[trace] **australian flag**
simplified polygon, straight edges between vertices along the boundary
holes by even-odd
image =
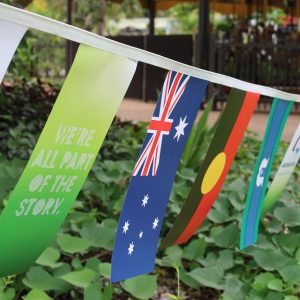
[[[146,273],[154,270],[156,251],[162,223],[178,165],[186,142],[203,98],[208,82],[176,72],[170,71],[167,76],[152,118],[137,162],[135,166],[120,218],[114,248],[112,262],[111,282],[115,282]]]

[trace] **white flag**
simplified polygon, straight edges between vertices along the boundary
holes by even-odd
[[[284,191],[288,182],[296,167],[299,161],[300,157],[300,122],[295,132],[283,159],[279,168],[270,186],[267,194],[264,200],[263,213],[264,214],[271,210]]]
[[[2,20],[0,20],[0,83],[1,83],[9,65],[16,50],[19,44],[27,29],[26,27],[17,24]]]

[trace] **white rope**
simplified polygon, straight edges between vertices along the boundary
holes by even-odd
[[[285,92],[269,87],[253,84],[224,75],[208,71],[187,65],[147,51],[143,50],[117,42],[84,30],[40,15],[0,3],[0,19],[6,20],[15,23],[34,29],[62,37],[82,44],[86,44],[99,49],[123,56],[133,60],[143,62],[155,66],[169,70],[173,70],[179,72],[215,83],[251,92],[257,93],[274,98],[294,101],[300,103],[300,95]]]

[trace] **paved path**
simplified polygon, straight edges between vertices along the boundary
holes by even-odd
[[[154,102],[150,102],[146,103],[140,100],[129,99],[125,99],[122,103],[117,115],[123,120],[138,121],[149,121],[151,117],[154,110],[155,104]],[[248,128],[257,132],[260,138],[262,139],[266,126],[268,115],[267,113],[255,113],[250,122]],[[300,121],[300,113],[297,114],[291,114],[288,119],[287,124],[283,133],[282,139],[289,142],[297,126]],[[208,121],[210,126],[215,123],[220,113],[214,111],[210,113]],[[202,111],[200,111],[199,116],[201,115]]]

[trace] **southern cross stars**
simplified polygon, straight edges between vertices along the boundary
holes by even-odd
[[[180,121],[178,125],[175,127],[176,131],[176,133],[174,137],[174,139],[177,138],[177,142],[178,142],[182,134],[184,137],[184,131],[185,127],[189,124],[185,122],[187,121],[186,120],[187,116],[184,116],[186,117],[182,120],[182,119],[180,116]]]
[[[134,246],[135,246],[133,242],[131,242],[128,249],[128,255],[130,255],[131,256],[134,251]]]
[[[135,245],[133,241],[129,244],[129,245],[127,249],[128,251],[128,255],[130,256],[134,253],[135,249]],[[123,228],[123,234],[125,234],[129,231],[130,223],[128,219],[124,224],[122,228]],[[149,194],[145,194],[142,200],[142,207],[146,207],[150,198],[149,199]],[[157,217],[153,220],[152,225],[152,229],[155,230],[158,228],[159,222],[159,218]],[[139,231],[138,235],[138,239],[140,240],[144,238],[144,231]]]
[[[148,194],[143,196],[145,197],[142,199],[142,206],[144,207],[148,204],[149,196]]]
[[[130,225],[129,221],[130,220],[126,221],[123,227],[123,233],[125,233],[126,234],[129,229],[129,225]]]
[[[152,229],[154,230],[158,227],[159,219],[160,218],[155,218],[153,223],[152,226],[153,224]]]

